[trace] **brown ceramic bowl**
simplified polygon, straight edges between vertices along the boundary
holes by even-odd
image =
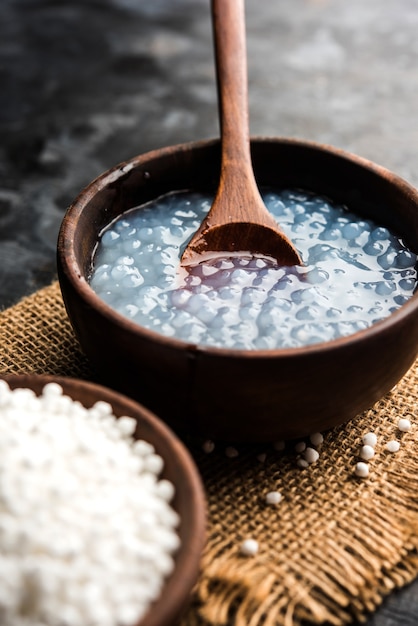
[[[136,436],[149,442],[155,447],[156,451],[164,460],[164,469],[161,476],[171,481],[175,486],[175,497],[172,504],[180,517],[179,535],[181,540],[181,545],[175,557],[175,569],[171,576],[167,578],[160,599],[153,604],[146,615],[136,626],[171,626],[187,604],[192,589],[198,577],[201,554],[204,546],[206,518],[206,505],[203,487],[196,467],[189,453],[174,433],[152,413],[136,402],[118,393],[101,386],[80,380],[40,375],[21,375],[4,375],[0,377],[6,379],[11,389],[23,387],[33,389],[38,396],[47,382],[56,381],[62,386],[65,394],[89,408],[99,399],[110,403],[116,416],[127,415],[135,418],[137,422]]]
[[[101,175],[80,194],[64,217],[58,241],[58,267],[60,284],[68,314],[83,349],[103,381],[139,400],[177,429],[206,437],[238,441],[265,441],[302,436],[343,423],[369,407],[393,387],[415,360],[418,350],[418,297],[417,293],[396,312],[370,328],[340,339],[300,348],[259,351],[244,351],[205,347],[158,335],[123,318],[97,297],[87,282],[94,248],[103,227],[124,211],[167,192],[180,189],[214,190],[218,180],[220,149],[219,141],[213,140],[160,149],[134,158]],[[343,203],[360,216],[369,217],[400,235],[413,252],[418,250],[418,193],[413,187],[392,173],[368,161],[331,147],[296,140],[275,138],[251,140],[255,174],[260,186],[305,188]]]

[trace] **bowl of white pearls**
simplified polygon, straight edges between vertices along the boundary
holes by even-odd
[[[101,379],[147,406],[179,432],[185,431],[207,439],[254,442],[300,437],[341,424],[373,405],[399,381],[418,355],[418,306],[416,257],[418,250],[418,192],[410,184],[378,165],[330,146],[286,138],[253,138],[251,148],[255,176],[266,205],[301,256],[302,264],[290,267],[271,266],[265,259],[228,255],[187,269],[181,264],[182,252],[209,210],[220,176],[220,141],[213,140],[163,148],[137,156],[105,172],[83,190],[64,215],[58,242],[58,275],[67,312],[82,347]]]
[[[2,625],[31,624],[78,626],[85,624],[105,626],[169,626],[185,607],[198,574],[205,536],[205,496],[198,472],[185,446],[157,417],[137,403],[102,386],[75,379],[23,374],[0,376],[0,538],[2,558],[0,564],[0,613]]]

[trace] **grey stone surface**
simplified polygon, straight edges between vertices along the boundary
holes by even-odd
[[[6,306],[50,280],[54,273],[56,235],[64,210],[85,184],[108,167],[151,148],[218,135],[218,127],[209,6],[208,0],[59,0],[1,0],[0,19],[0,305]],[[247,0],[248,52],[251,134],[294,136],[332,144],[374,160],[416,184],[418,177],[418,121],[417,117],[418,7],[415,0],[292,0]]]
[[[149,149],[218,135],[217,104],[208,0],[0,0],[0,308],[8,306],[54,279],[56,237],[65,209],[83,187],[101,172],[117,163]],[[251,130],[253,135],[290,136],[322,142],[343,148],[379,163],[418,185],[418,3],[414,0],[246,0]],[[417,624],[418,588],[413,586],[398,596],[394,594],[368,622],[369,626]]]

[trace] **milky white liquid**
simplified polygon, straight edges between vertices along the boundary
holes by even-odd
[[[333,205],[325,199],[304,191],[287,190],[278,192],[266,191],[262,193],[266,205],[298,250],[303,261],[303,266],[277,267],[259,258],[222,258],[186,271],[179,266],[182,251],[211,206],[212,196],[194,192],[181,192],[166,195],[142,207],[131,209],[107,227],[100,238],[94,257],[90,285],[101,298],[118,312],[145,327],[190,343],[249,350],[296,347],[330,340],[356,332],[388,316],[412,296],[417,283],[416,258],[399,239],[385,228],[351,213],[345,207]]]

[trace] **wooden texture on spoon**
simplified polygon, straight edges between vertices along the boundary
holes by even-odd
[[[265,206],[258,189],[252,167],[249,136],[248,98],[244,0],[212,0],[212,19],[214,36],[222,151],[220,181],[214,202],[208,214],[182,254],[182,265],[192,265],[223,253],[249,253],[272,258],[280,265],[302,264],[299,255],[291,242],[278,227],[277,223]]]

